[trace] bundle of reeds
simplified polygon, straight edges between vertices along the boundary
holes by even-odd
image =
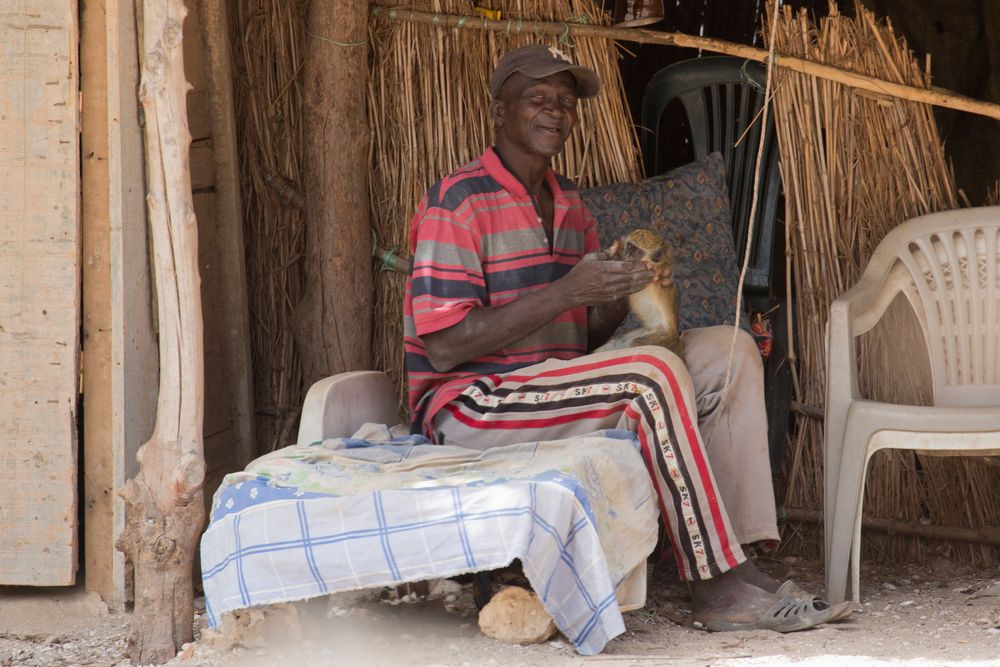
[[[891,228],[915,215],[959,207],[954,181],[929,106],[861,91],[778,68],[774,101],[785,193],[790,285],[794,284],[797,401],[822,409],[825,383],[824,334],[831,301],[857,281],[875,247]],[[994,471],[978,462],[920,457],[908,451],[887,451],[873,458],[866,488],[865,511],[871,516],[951,526],[995,526],[1000,518],[1000,500]],[[854,19],[839,14],[833,1],[828,16],[815,25],[805,13],[793,14],[787,6],[777,17],[776,51],[780,54],[799,56],[891,81],[927,88],[930,77],[914,60],[905,43],[856,1]],[[924,346],[908,303],[895,303],[881,324],[862,338],[860,357],[862,391],[870,398],[913,404],[929,402],[929,364],[914,357]],[[821,508],[822,502],[823,423],[799,415],[786,451],[784,503],[790,508]],[[896,559],[918,558],[928,545],[915,538],[894,538],[870,532],[865,534],[866,552]],[[995,557],[994,547],[953,544],[952,554],[973,561]],[[789,549],[816,548],[821,539],[800,539],[797,525],[785,539]]]
[[[370,29],[372,58],[369,88],[369,114],[372,132],[370,176],[372,206],[371,217],[380,247],[405,249],[410,219],[420,197],[431,183],[478,156],[493,141],[488,82],[496,62],[506,51],[538,40],[564,50],[576,61],[597,70],[606,88],[597,99],[581,102],[579,126],[553,167],[585,187],[640,178],[640,165],[636,137],[625,103],[614,44],[606,39],[582,38],[570,41],[553,36],[445,29],[435,26],[393,21],[374,15]],[[376,277],[375,329],[373,351],[375,366],[391,374],[403,394],[402,315],[403,276],[394,272],[380,271]],[[607,24],[611,22],[594,0],[503,0],[490,6],[505,18]],[[475,4],[469,0],[421,0],[403,5],[408,9],[473,16]]]
[[[303,218],[293,185],[299,182],[302,162],[302,101],[299,81],[305,32],[304,3],[275,0],[239,0],[232,5],[232,42],[234,89],[242,190],[245,194],[244,227],[256,417],[257,449],[260,454],[291,443],[302,400],[301,369],[292,341],[291,313],[301,294],[301,269],[299,260],[303,246]]]

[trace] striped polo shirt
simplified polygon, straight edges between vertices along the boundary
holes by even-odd
[[[587,353],[587,307],[569,309],[541,328],[508,347],[470,361],[444,373],[433,370],[420,337],[459,323],[474,308],[500,306],[545,286],[566,274],[585,253],[599,249],[595,218],[584,207],[575,184],[549,170],[544,179],[554,199],[553,243],[551,250],[534,201],[518,178],[507,169],[492,147],[474,161],[434,184],[422,198],[410,226],[411,271],[406,284],[404,307],[404,343],[410,407],[414,431],[430,435],[430,418],[479,376],[505,373],[552,358],[571,359]]]

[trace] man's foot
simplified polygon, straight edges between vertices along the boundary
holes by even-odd
[[[732,570],[745,582],[762,589],[768,593],[777,594],[778,590],[782,583],[774,579],[759,569],[751,559],[747,558],[748,559]]]
[[[816,609],[822,611],[832,607],[829,603],[822,597],[809,592],[797,583],[791,580],[779,582],[757,568],[754,562],[748,558],[745,562],[736,567],[733,571],[744,581],[778,597],[789,596],[803,602],[811,602]],[[848,602],[833,606],[838,611],[825,622],[840,620],[851,615],[854,607]]]
[[[692,615],[696,626],[713,631],[767,629],[783,632],[802,630],[830,620],[831,610],[828,605],[817,605],[813,600],[802,600],[789,596],[777,596],[743,580],[737,568],[717,577],[692,583],[691,590],[694,607]]]

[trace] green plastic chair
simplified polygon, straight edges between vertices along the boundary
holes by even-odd
[[[764,99],[765,67],[760,63],[727,56],[710,56],[677,62],[658,71],[652,78],[643,95],[640,136],[647,177],[664,172],[659,148],[661,118],[669,105],[677,99],[683,107],[690,127],[692,144],[696,160],[718,150],[724,157],[733,218],[734,244],[741,267],[747,242],[747,231],[761,127],[759,115]],[[791,384],[790,371],[786,362],[787,336],[783,311],[784,299],[778,298],[773,288],[771,268],[781,187],[778,165],[778,147],[772,117],[769,113],[761,164],[760,193],[751,243],[751,255],[744,287],[744,299],[754,311],[763,312],[778,304],[780,309],[771,317],[774,328],[774,349],[765,369],[765,387],[769,426],[769,445],[772,469],[780,468],[787,428]],[[673,127],[664,127],[662,131],[675,131]]]
[[[689,122],[696,160],[718,150],[724,156],[732,210],[737,257],[741,262],[746,246],[746,230],[752,201],[755,164],[760,136],[760,122],[755,122],[761,109],[766,71],[760,63],[727,56],[713,56],[681,61],[662,69],[653,76],[643,95],[641,141],[647,175],[651,176],[662,172],[657,168],[660,119],[667,106],[676,98],[682,104]],[[780,175],[778,169],[778,149],[772,118],[769,114],[765,139],[760,186],[761,194],[758,204],[750,265],[744,288],[750,294],[767,296],[771,286],[770,268],[780,191]],[[745,130],[753,122],[750,132]]]

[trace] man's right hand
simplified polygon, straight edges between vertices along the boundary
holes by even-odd
[[[654,280],[655,272],[643,261],[623,261],[609,258],[616,255],[617,240],[608,251],[603,250],[584,255],[568,274],[558,281],[559,288],[565,291],[568,299],[575,305],[597,306],[618,301],[648,286]]]
[[[613,244],[609,250],[587,254],[564,276],[547,287],[527,294],[513,301],[497,307],[473,308],[462,321],[445,329],[422,336],[429,361],[438,372],[445,372],[463,363],[500,350],[540,328],[568,309],[581,306],[597,306],[620,302],[621,310],[616,321],[609,324],[613,330],[620,322],[627,308],[624,297],[649,285],[655,274],[644,262],[612,260],[617,246]]]

